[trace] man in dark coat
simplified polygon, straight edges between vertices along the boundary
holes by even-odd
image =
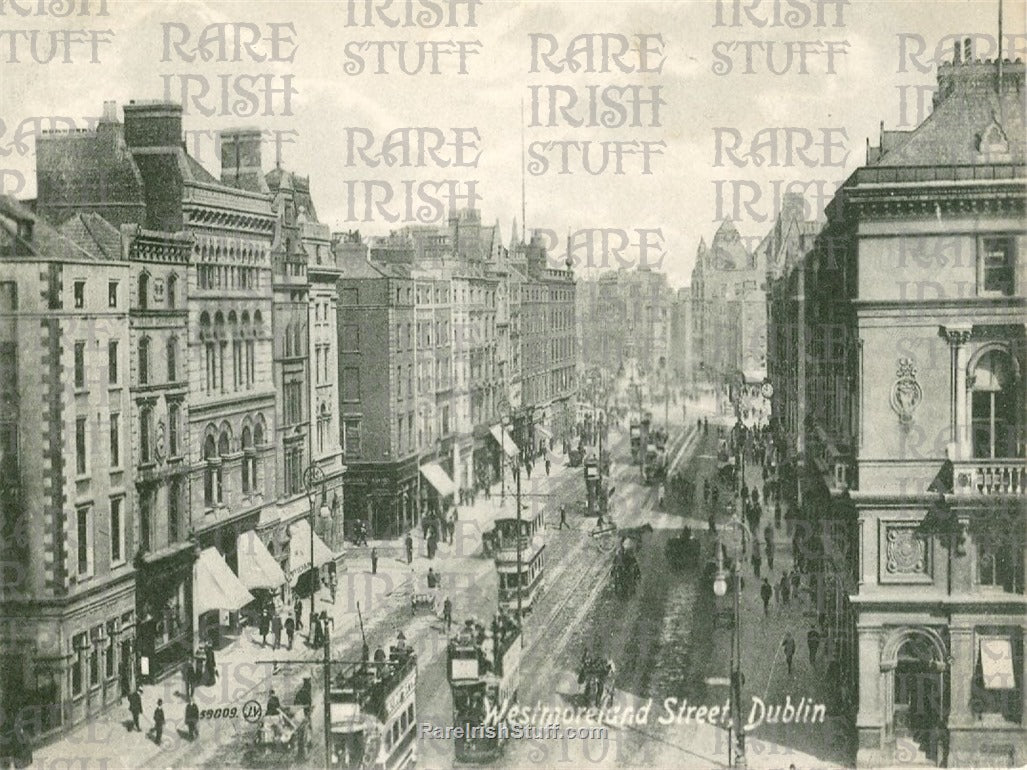
[[[821,635],[816,626],[812,626],[809,630],[807,636],[809,655],[811,665],[815,665],[817,652],[820,642]]]
[[[408,564],[412,564],[413,552],[413,540],[410,532],[408,532],[405,539],[405,546],[407,562]]]
[[[261,638],[262,647],[266,645],[266,638],[270,630],[271,621],[270,617],[270,613],[266,605],[261,611],[259,622],[259,631]]]
[[[769,604],[773,596],[773,589],[766,578],[764,578],[760,589],[760,593],[763,603],[765,614],[765,616],[769,615]]]
[[[129,730],[134,729],[141,732],[141,728],[139,722],[139,718],[142,712],[142,707],[141,696],[142,690],[140,688],[129,694],[128,699],[129,708],[133,723]]]
[[[283,624],[280,616],[276,611],[271,622],[271,628],[273,639],[273,649],[279,649],[281,642],[281,637],[283,629]]]
[[[163,708],[163,703],[162,699],[158,699],[156,708],[153,715],[154,729],[154,737],[156,745],[160,745],[162,741],[163,730],[165,722],[165,716]]]
[[[371,567],[372,574],[377,574],[378,557],[378,553],[376,548],[372,548],[370,553]]]
[[[287,637],[288,649],[291,650],[293,645],[294,638],[296,630],[296,623],[293,617],[291,615],[286,618],[284,626]]]
[[[786,659],[788,672],[791,677],[793,670],[793,657],[795,652],[796,646],[795,640],[790,632],[786,632],[782,645]]]
[[[214,648],[209,642],[205,647],[205,683],[208,687],[214,685],[218,674],[217,669]]]
[[[190,740],[195,740],[198,736],[199,708],[191,698],[185,709],[185,720]]]
[[[296,598],[293,606],[295,622],[295,627],[297,631],[302,630],[303,626],[302,621],[302,603],[300,599]]]

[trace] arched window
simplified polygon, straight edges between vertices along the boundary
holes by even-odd
[[[284,336],[284,349],[283,353],[284,357],[291,357],[293,354],[293,323],[287,323]]]
[[[139,343],[138,358],[139,375],[138,379],[140,384],[148,384],[150,379],[150,339],[144,336]]]
[[[242,448],[244,455],[242,466],[242,489],[245,495],[249,493],[255,480],[254,468],[255,462],[255,455],[253,446],[252,433],[249,426],[245,426],[242,431],[241,438]]]
[[[149,291],[149,273],[143,272],[139,275],[138,284],[138,305],[140,309],[147,309],[148,305]]]
[[[1017,444],[1022,427],[1021,407],[1017,403],[1017,387],[1018,375],[1014,360],[1006,351],[997,349],[983,353],[973,370],[971,403],[972,417],[972,438],[974,458],[1008,458],[1017,456]]]
[[[175,308],[177,304],[177,289],[178,279],[176,274],[172,273],[167,280],[167,304],[169,308]]]
[[[178,377],[177,361],[178,355],[178,341],[176,337],[173,337],[168,340],[167,345],[166,357],[167,361],[167,378],[168,382],[173,382],[177,381]]]
[[[206,461],[204,495],[205,505],[210,508],[222,501],[222,490],[221,465],[218,459],[214,436],[208,433],[204,446],[204,457]]]

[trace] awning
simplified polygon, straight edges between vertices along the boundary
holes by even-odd
[[[536,433],[540,434],[548,439],[553,439],[553,434],[549,430],[544,427],[540,425],[536,425],[535,428]]]
[[[490,432],[496,441],[502,448],[508,457],[516,459],[519,455],[519,449],[508,431],[504,431],[501,425],[496,424],[490,427]]]
[[[290,538],[290,561],[289,565],[290,573],[296,578],[311,568],[311,533],[309,522],[305,519],[300,519],[289,526]],[[315,532],[313,536],[314,562],[315,567],[334,561],[334,554]]]
[[[286,583],[286,578],[278,563],[253,529],[239,535],[237,542],[237,548],[239,567],[239,579],[249,589],[277,589]]]
[[[1012,662],[1013,658],[1011,641],[1009,637],[989,636],[979,638],[979,649],[983,678],[983,684],[986,689],[1015,689],[1015,682]]]
[[[237,611],[253,600],[253,596],[239,579],[231,570],[218,550],[212,546],[202,551],[194,567],[194,612],[199,615],[212,610]]]
[[[436,462],[430,462],[420,466],[420,471],[429,482],[442,497],[453,495],[456,490],[455,484],[442,467]]]

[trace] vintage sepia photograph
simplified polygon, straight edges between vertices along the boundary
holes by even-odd
[[[1025,767],[1027,753],[1027,0],[0,0],[0,770],[270,769],[377,770],[812,770]]]

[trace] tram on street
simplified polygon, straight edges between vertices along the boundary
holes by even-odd
[[[455,758],[459,763],[480,764],[490,762],[502,755],[508,735],[508,723],[499,714],[506,714],[510,706],[517,701],[521,655],[521,629],[513,618],[502,611],[492,619],[489,629],[471,619],[450,639],[447,648],[447,674],[453,701],[453,725],[465,727],[464,734],[455,741]]]
[[[397,645],[390,647],[388,654],[380,648],[376,650],[371,660],[347,665],[333,675],[329,691],[330,723],[331,731],[329,765],[340,770],[401,770],[416,766],[416,699],[417,665],[416,655],[400,636]]]
[[[518,519],[511,517],[497,518],[490,534],[495,563],[499,580],[499,607],[515,613],[518,608],[518,592],[520,596],[520,609],[524,612],[529,612],[544,586],[545,546],[545,512],[541,510],[531,519],[524,518]],[[520,557],[518,561],[518,540]]]

